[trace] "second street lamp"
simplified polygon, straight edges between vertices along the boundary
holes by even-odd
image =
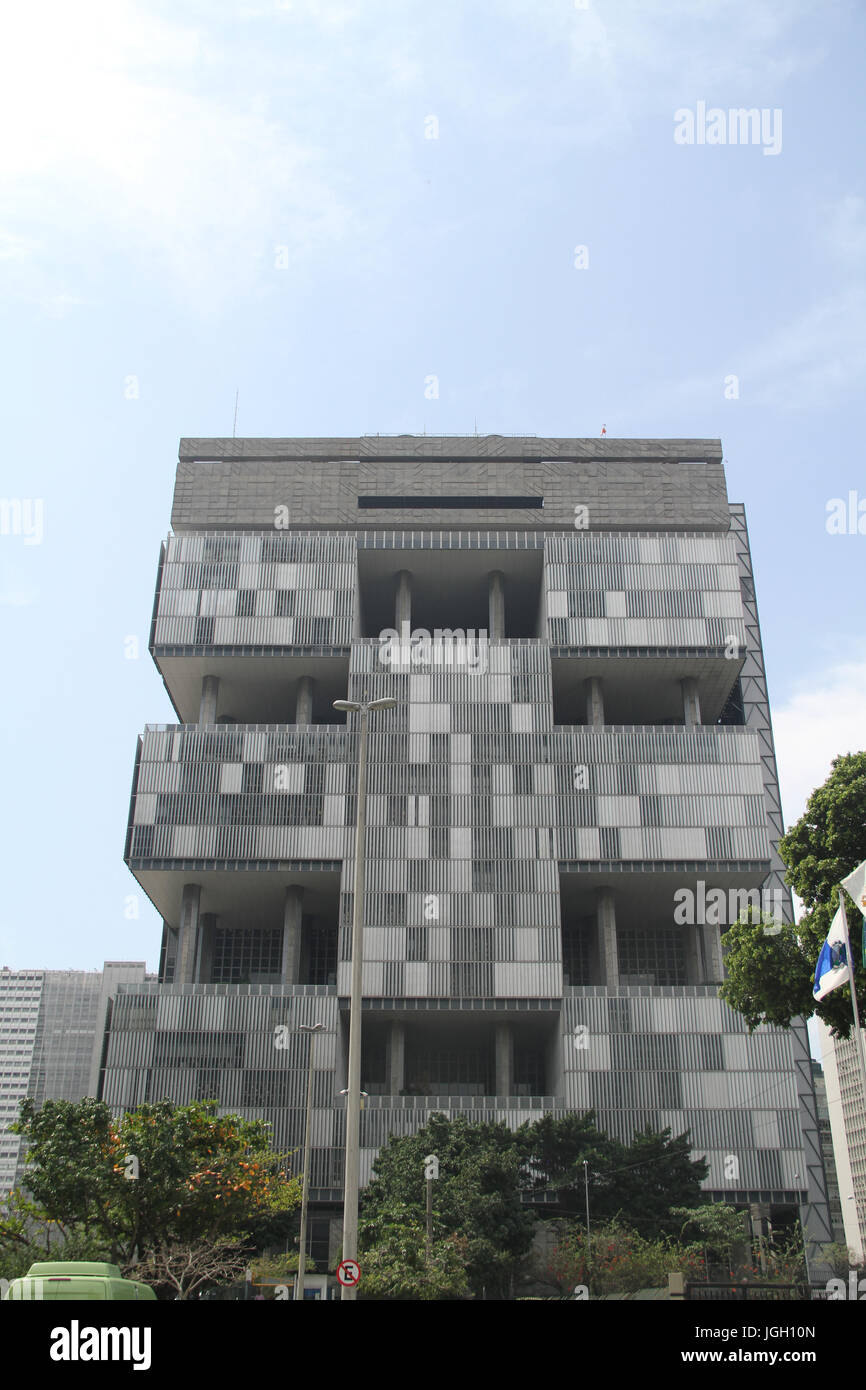
[[[343,1233],[342,1260],[357,1260],[360,1157],[361,1010],[363,957],[363,913],[365,861],[367,743],[368,716],[370,711],[394,708],[398,704],[395,698],[385,698],[372,701],[339,700],[332,702],[335,709],[360,715],[353,905],[351,990],[350,995],[350,1024],[346,1121]],[[357,1296],[357,1287],[343,1285],[341,1300],[354,1301]]]

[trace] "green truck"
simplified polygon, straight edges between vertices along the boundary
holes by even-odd
[[[4,1300],[57,1300],[78,1301],[101,1300],[123,1301],[138,1300],[155,1300],[156,1296],[152,1288],[143,1283],[123,1278],[119,1267],[113,1264],[98,1262],[42,1262],[31,1265],[26,1276],[12,1280],[4,1294]]]

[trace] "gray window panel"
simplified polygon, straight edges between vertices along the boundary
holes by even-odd
[[[680,1071],[682,1064],[678,1036],[667,1034],[650,1034],[642,1036],[637,1034],[622,1034],[611,1038],[611,1059],[615,1067],[638,1071],[646,1070],[656,1072],[664,1070]]]
[[[600,852],[602,859],[618,859],[622,857],[621,849],[620,830],[613,827],[600,827]]]
[[[800,1149],[802,1142],[802,1137],[800,1125],[800,1118],[798,1112],[793,1110],[781,1110],[776,1112],[779,1126],[780,1146],[784,1149]]]
[[[685,945],[681,927],[643,929],[618,926],[617,931],[620,976],[628,983],[658,985],[684,985],[686,981]]]
[[[407,932],[407,960],[411,962],[419,962],[428,960],[428,927],[408,927]]]
[[[213,982],[240,983],[249,982],[256,977],[281,975],[283,935],[281,928],[243,928],[227,929],[217,927],[214,931],[213,960]]]
[[[627,1033],[632,1031],[631,1010],[631,1002],[627,999],[611,998],[607,1000],[609,1024],[609,1031],[613,1033]]]
[[[701,1069],[708,1071],[724,1071],[724,1063],[721,1036],[714,1034],[700,1035],[701,1055]]]

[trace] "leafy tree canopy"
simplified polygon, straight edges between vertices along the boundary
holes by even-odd
[[[650,1238],[680,1233],[684,1219],[673,1214],[675,1208],[697,1206],[707,1166],[703,1159],[691,1160],[688,1134],[673,1138],[670,1131],[638,1133],[629,1145],[620,1144],[598,1130],[591,1113],[545,1116],[512,1132],[505,1124],[469,1124],[462,1116],[452,1120],[437,1114],[414,1135],[392,1139],[375,1161],[374,1176],[363,1197],[360,1232],[366,1290],[369,1253],[387,1249],[386,1264],[399,1263],[398,1251],[403,1250],[410,1270],[421,1268],[408,1257],[425,1225],[426,1195],[424,1161],[430,1153],[439,1158],[439,1178],[434,1183],[434,1241],[463,1237],[463,1259],[471,1291],[499,1298],[508,1292],[532,1245],[538,1214],[583,1216],[587,1171],[593,1222],[618,1218]]]
[[[177,1107],[167,1100],[143,1106],[116,1119],[106,1104],[89,1098],[79,1102],[47,1101],[39,1110],[30,1099],[22,1102],[19,1121],[13,1128],[27,1140],[26,1189],[45,1219],[74,1230],[79,1238],[101,1244],[114,1262],[124,1265],[171,1244],[194,1244],[242,1233],[260,1214],[283,1210],[300,1202],[300,1183],[286,1177],[286,1157],[272,1152],[268,1127],[263,1122],[218,1115],[215,1100]]]
[[[658,1133],[648,1128],[636,1135],[628,1146],[616,1145],[613,1164],[601,1171],[600,1211],[605,1217],[619,1219],[647,1238],[676,1235],[681,1228],[681,1219],[672,1213],[675,1208],[696,1206],[700,1201],[701,1185],[709,1170],[706,1160],[690,1158],[691,1141],[687,1132],[674,1138],[669,1127]]]
[[[401,1220],[396,1214],[381,1221],[376,1230],[376,1243],[364,1253],[361,1296],[366,1299],[383,1299],[403,1301],[455,1300],[468,1296],[470,1287],[466,1267],[468,1241],[466,1237],[452,1234],[432,1242],[428,1254],[425,1228],[416,1221]]]
[[[804,904],[805,912],[798,925],[775,924],[771,932],[758,920],[744,920],[732,926],[724,936],[728,977],[719,992],[729,1005],[742,1014],[750,1030],[765,1022],[788,1028],[797,1016],[816,1014],[837,1034],[847,1038],[853,1023],[849,987],[843,985],[816,1003],[812,991],[816,962],[838,906],[841,880],[866,858],[866,751],[834,759],[828,780],[811,794],[803,816],[780,841],[780,854],[787,867],[787,879]],[[857,998],[862,1020],[866,1023],[866,974],[858,947],[862,926],[859,910],[846,896],[846,908],[854,958]]]
[[[426,1206],[425,1157],[433,1153],[439,1158],[439,1177],[434,1184],[434,1236],[437,1242],[452,1236],[465,1237],[464,1263],[471,1290],[496,1295],[506,1292],[519,1261],[528,1251],[533,1237],[534,1217],[521,1200],[520,1175],[525,1155],[519,1136],[502,1123],[469,1124],[463,1116],[451,1120],[437,1113],[414,1135],[391,1139],[376,1159],[373,1179],[364,1193],[359,1234],[362,1251],[371,1251],[383,1240],[393,1241],[394,1226],[424,1229]]]
[[[529,1187],[556,1194],[556,1215],[583,1215],[586,1203],[586,1182],[588,1176],[591,1213],[599,1220],[617,1219],[648,1235],[674,1233],[680,1229],[670,1210],[677,1206],[695,1206],[700,1200],[701,1185],[708,1170],[704,1159],[691,1160],[688,1133],[673,1139],[669,1128],[659,1134],[649,1129],[636,1135],[628,1146],[612,1139],[596,1128],[593,1112],[556,1117],[547,1115],[520,1131],[527,1158],[525,1172]]]
[[[691,1208],[674,1208],[670,1215],[682,1221],[681,1234],[699,1241],[706,1252],[715,1256],[728,1258],[734,1246],[744,1245],[749,1240],[745,1212],[723,1203],[714,1203]]]

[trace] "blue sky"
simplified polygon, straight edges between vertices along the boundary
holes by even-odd
[[[848,0],[497,0],[320,0],[262,3],[49,1],[6,13],[0,62],[0,279],[4,439],[0,499],[42,504],[42,538],[24,536],[9,510],[0,543],[4,721],[0,965],[99,969],[104,959],[158,958],[159,921],[121,862],[135,743],[144,724],[175,718],[146,649],[159,544],[168,527],[178,437],[231,434],[236,398],[238,435],[354,435],[367,432],[526,432],[540,435],[722,437],[731,498],[747,505],[787,821],[795,820],[836,754],[866,745],[866,638],[863,626],[866,535],[828,535],[827,502],[866,492],[858,429],[866,350],[866,212],[862,151],[864,9]],[[675,113],[701,104],[779,113],[781,144],[677,144]]]

